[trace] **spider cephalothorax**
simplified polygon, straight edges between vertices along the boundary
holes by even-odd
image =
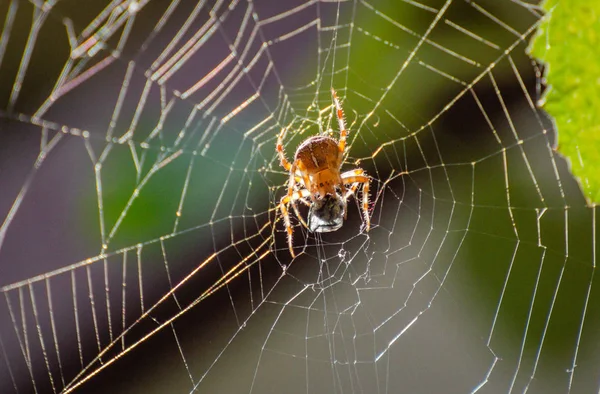
[[[341,167],[344,162],[344,154],[348,132],[345,128],[342,109],[336,94],[332,88],[332,95],[340,130],[340,137],[339,141],[327,136],[313,136],[304,141],[297,149],[292,164],[286,159],[283,150],[283,139],[285,128],[281,132],[277,141],[276,149],[281,161],[281,165],[289,172],[288,193],[281,200],[280,207],[288,235],[288,244],[291,255],[294,256],[292,237],[293,233],[287,206],[291,203],[295,213],[302,224],[312,232],[328,232],[337,230],[342,226],[347,214],[346,203],[348,197],[356,192],[359,186],[363,185],[363,194],[362,209],[364,217],[366,232],[370,227],[370,220],[368,209],[369,178],[362,169],[358,168],[341,173]],[[299,200],[310,206],[308,225],[299,213],[295,202]],[[350,189],[346,190],[346,185],[351,185]]]

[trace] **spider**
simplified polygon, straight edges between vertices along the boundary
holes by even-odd
[[[345,127],[342,108],[333,87],[331,93],[337,116],[340,133],[339,141],[327,136],[319,135],[310,137],[300,144],[297,149],[292,164],[286,159],[283,149],[283,139],[286,129],[282,129],[276,144],[276,150],[282,165],[289,174],[287,195],[283,196],[279,205],[286,229],[289,249],[291,256],[295,257],[293,246],[293,229],[290,222],[288,206],[291,203],[295,213],[301,224],[312,232],[328,232],[335,231],[343,225],[343,221],[347,216],[347,198],[354,193],[362,183],[362,212],[364,216],[366,232],[370,230],[370,219],[368,209],[370,179],[362,168],[357,168],[341,173],[341,168],[344,163],[344,154],[348,132]],[[296,204],[298,200],[309,206],[308,225],[304,220],[299,212]],[[346,185],[351,185],[351,189],[346,189]]]

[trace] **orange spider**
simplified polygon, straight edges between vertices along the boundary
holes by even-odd
[[[356,192],[357,188],[362,184],[363,190],[362,212],[364,216],[366,232],[370,230],[370,219],[368,211],[368,200],[370,179],[363,169],[358,168],[341,173],[341,167],[344,163],[344,152],[348,133],[345,127],[342,109],[334,89],[331,89],[340,131],[340,137],[339,141],[326,136],[314,136],[310,137],[300,144],[296,151],[293,163],[288,162],[284,154],[282,141],[285,133],[284,128],[278,137],[276,148],[282,165],[290,174],[287,194],[280,201],[280,207],[287,233],[288,244],[291,255],[295,257],[292,238],[293,232],[287,206],[291,203],[295,213],[301,223],[312,232],[329,232],[337,230],[341,227],[346,216],[347,198]],[[308,224],[304,221],[295,204],[299,200],[309,206]],[[352,185],[351,189],[347,191],[345,185]],[[305,199],[310,198],[310,202]]]

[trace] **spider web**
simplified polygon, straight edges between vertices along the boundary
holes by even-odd
[[[121,0],[84,2],[11,0],[3,3],[0,43],[1,140],[0,171],[0,292],[0,392],[285,392],[289,393],[478,392],[597,392],[599,378],[596,267],[596,208],[587,206],[563,159],[554,152],[556,140],[551,121],[536,106],[544,91],[542,67],[525,56],[526,46],[544,16],[538,6],[522,1],[411,1]],[[332,86],[339,92],[349,130],[348,157],[342,169],[364,168],[371,177],[371,231],[363,232],[359,204],[350,197],[348,219],[341,230],[325,234],[308,233],[292,215],[297,258],[291,261],[277,205],[287,178],[274,150],[278,133],[286,128],[285,150],[289,158],[302,140],[317,133],[339,136],[330,93]]]

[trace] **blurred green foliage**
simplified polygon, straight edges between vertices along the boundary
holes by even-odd
[[[548,13],[531,48],[531,54],[546,63],[549,88],[544,98],[544,107],[555,119],[558,132],[558,151],[570,160],[572,173],[579,179],[585,195],[590,203],[600,202],[600,52],[600,1],[574,0],[567,3],[556,0],[546,0],[543,6]]]

